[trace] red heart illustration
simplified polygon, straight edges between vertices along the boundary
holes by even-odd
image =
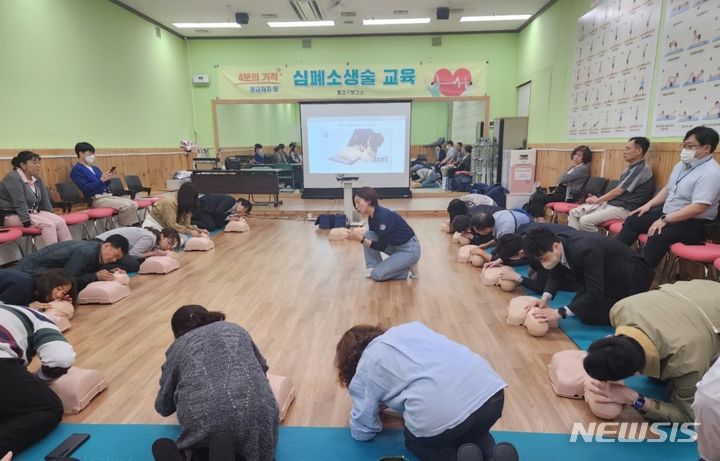
[[[472,80],[471,72],[465,68],[461,68],[452,73],[447,68],[443,68],[436,71],[433,81],[439,88],[440,93],[445,96],[459,96],[464,92],[468,84],[471,84]]]

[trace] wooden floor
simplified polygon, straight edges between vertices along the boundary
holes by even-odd
[[[575,347],[558,329],[542,339],[531,338],[522,328],[505,325],[505,305],[511,295],[479,283],[479,270],[456,262],[456,245],[439,230],[441,218],[409,218],[409,222],[416,231],[422,246],[419,280],[376,283],[365,278],[361,247],[355,242],[329,242],[326,231],[319,231],[308,221],[250,218],[251,233],[217,235],[214,250],[206,253],[183,253],[180,270],[167,275],[140,275],[131,279],[132,296],[111,306],[80,306],[66,335],[77,351],[77,366],[102,370],[110,386],[81,414],[65,418],[66,422],[109,423],[173,423],[176,419],[160,417],[153,409],[164,353],[173,340],[169,322],[173,312],[183,304],[197,303],[226,313],[229,320],[243,325],[251,334],[270,365],[271,372],[292,377],[298,394],[284,424],[306,426],[346,426],[351,403],[346,391],[336,384],[333,365],[335,343],[346,329],[357,323],[382,323],[388,325],[418,320],[487,358],[508,384],[504,415],[495,429],[541,432],[569,432],[573,423],[594,421],[585,403],[554,396],[545,369],[553,352]]]

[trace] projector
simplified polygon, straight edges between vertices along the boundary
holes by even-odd
[[[336,180],[340,182],[345,181],[355,181],[359,180],[359,176],[347,176],[344,174],[337,174],[336,176]]]

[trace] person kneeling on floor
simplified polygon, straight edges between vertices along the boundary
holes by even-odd
[[[363,187],[354,192],[353,197],[355,208],[361,215],[368,216],[368,224],[369,230],[363,235],[348,233],[350,239],[359,241],[363,247],[365,256],[366,276],[376,281],[395,280],[405,280],[409,277],[417,278],[417,263],[420,258],[421,248],[413,230],[400,215],[379,205],[377,192],[369,187]],[[385,253],[390,256],[383,261],[381,252]]]
[[[14,305],[27,306],[40,310],[52,307],[48,304],[55,301],[67,301],[75,305],[77,301],[77,292],[75,280],[60,269],[55,269],[33,274],[11,269],[1,269],[0,274],[0,298],[1,302]]]
[[[554,234],[574,232],[574,229],[566,225],[549,223],[530,223],[519,226],[517,233],[506,234],[499,238],[491,257],[491,261],[485,264],[485,268],[497,267],[501,265],[512,266],[529,265],[528,276],[523,276],[513,270],[506,270],[501,274],[500,279],[514,281],[529,290],[539,294],[543,294],[548,278],[549,272],[537,260],[526,258],[524,250],[524,235],[532,229],[541,228],[550,229]],[[580,285],[570,272],[564,272],[559,276],[557,290],[574,292],[580,289]]]
[[[30,274],[46,271],[50,269],[63,269],[65,273],[73,277],[77,284],[78,291],[82,291],[88,284],[97,281],[111,281],[115,279],[114,274],[104,266],[115,262],[128,253],[129,247],[127,239],[120,235],[110,235],[104,242],[94,241],[77,241],[73,240],[60,242],[49,245],[21,259],[18,265],[19,270]]]
[[[0,374],[2,378],[0,386],[0,458],[10,452],[17,453],[45,437],[60,423],[63,415],[63,405],[59,398],[49,387],[48,383],[67,373],[68,369],[74,364],[75,352],[54,323],[40,313],[29,308],[4,304],[0,304],[0,329],[3,333],[0,337]],[[39,356],[42,364],[40,370],[35,374],[30,373],[26,368],[36,354]]]
[[[272,461],[278,437],[279,409],[266,375],[268,365],[246,330],[234,323],[226,322],[224,313],[209,311],[200,305],[186,305],[176,311],[170,321],[175,339],[167,351],[161,374],[160,387],[155,403],[155,410],[164,417],[176,413],[181,430],[177,443],[178,448],[192,453],[192,460],[206,460],[215,435],[225,433],[225,442],[229,442],[231,449],[226,446],[222,450],[235,453],[235,457],[228,457],[209,452],[210,459],[232,459]],[[170,456],[160,457],[156,452],[156,461],[184,460],[176,449]]]
[[[96,240],[103,242],[111,235],[119,235],[124,237],[128,240],[129,246],[129,251],[116,261],[110,264],[103,266],[107,269],[119,268],[127,272],[138,272],[140,265],[144,259],[153,256],[165,256],[167,253],[180,244],[181,240],[180,234],[174,229],[170,228],[159,230],[152,228],[124,227],[110,230],[97,236]]]
[[[352,438],[359,441],[370,441],[383,429],[379,414],[385,406],[403,416],[405,444],[421,461],[447,461],[472,459],[497,461],[517,459],[516,450],[507,444],[496,445],[490,429],[502,415],[505,383],[484,359],[467,348],[435,332],[420,322],[413,322],[386,329],[378,326],[356,325],[344,333],[336,347],[335,365],[340,385],[348,389],[352,400],[352,408],[349,424]],[[471,458],[465,451],[479,451],[483,453]],[[507,451],[511,451],[515,457],[508,456]]]
[[[591,344],[584,362],[585,371],[597,381],[593,382],[594,391],[609,402],[631,405],[648,420],[662,422],[694,422],[693,404],[697,384],[720,354],[720,286],[717,282],[704,280],[693,280],[662,285],[659,289],[629,297],[618,301],[610,311],[611,324],[616,328],[615,336],[599,339]],[[654,379],[668,380],[672,394],[669,403],[650,399],[627,387],[609,387],[605,382],[625,379],[639,373]]]
[[[582,323],[593,325],[610,325],[609,310],[617,301],[631,295],[648,291],[655,272],[648,267],[642,257],[620,242],[595,233],[577,232],[555,234],[551,230],[544,228],[530,230],[524,237],[525,256],[538,262],[546,269],[550,271],[544,293],[535,306],[539,308],[533,315],[541,321],[555,320],[569,316],[577,316]],[[548,303],[558,291],[560,280],[569,276],[575,278],[580,287],[570,304],[556,310],[548,307]]]

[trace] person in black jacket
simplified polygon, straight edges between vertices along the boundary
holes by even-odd
[[[525,253],[527,257],[538,262],[550,272],[542,298],[535,305],[541,309],[534,316],[541,321],[554,320],[568,316],[577,316],[581,322],[594,325],[610,325],[609,310],[619,300],[629,296],[647,291],[653,279],[654,272],[639,255],[618,241],[596,234],[583,232],[563,233],[556,234],[545,228],[530,230],[524,237]],[[569,272],[581,286],[570,304],[556,310],[548,307],[548,302],[558,291],[561,278],[568,275]]]
[[[114,275],[110,270],[102,268],[105,265],[114,263],[129,251],[129,244],[126,238],[116,234],[108,237],[105,242],[93,241],[65,241],[46,246],[40,250],[21,259],[18,265],[18,270],[29,273],[43,272],[52,269],[62,269],[76,280],[78,292],[83,290],[88,284],[97,281],[109,281],[114,280]]]
[[[191,224],[210,231],[222,228],[226,225],[228,221],[235,220],[249,215],[252,209],[252,204],[249,200],[242,198],[236,200],[232,196],[224,194],[205,194],[197,199],[196,205],[192,213]]]
[[[1,269],[0,274],[0,303],[40,308],[49,307],[48,302],[65,300],[76,304],[77,292],[74,279],[66,274],[63,270],[57,269],[39,273],[33,274],[11,269]]]
[[[348,231],[348,238],[359,242],[363,247],[365,259],[366,277],[376,281],[395,280],[404,280],[408,278],[417,278],[417,266],[421,253],[421,248],[413,230],[400,215],[379,205],[377,192],[369,187],[362,187],[354,192],[353,197],[355,208],[361,215],[368,216],[368,230],[363,236]],[[387,259],[382,258],[381,252],[388,255]]]
[[[546,286],[549,273],[538,261],[527,258],[525,254],[523,237],[532,229],[545,228],[556,234],[578,232],[567,225],[548,223],[530,223],[519,226],[517,233],[506,234],[499,238],[493,252],[491,261],[485,264],[484,268],[495,267],[502,265],[511,266],[517,266],[530,265],[527,278],[514,271],[508,270],[501,274],[500,279],[514,281],[527,289],[536,293],[542,294]],[[558,281],[558,290],[574,292],[579,290],[580,285],[571,273],[563,273]]]

